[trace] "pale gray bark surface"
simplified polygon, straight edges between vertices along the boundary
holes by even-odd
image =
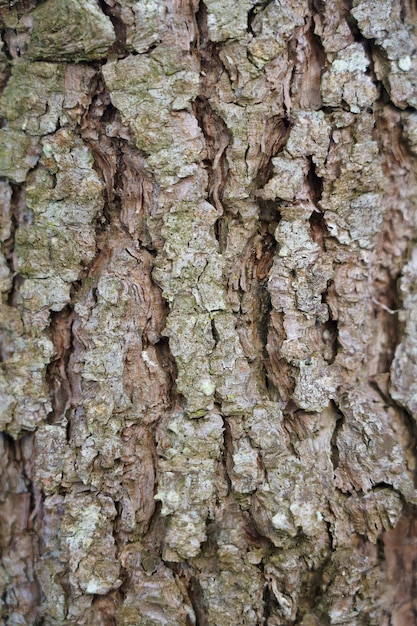
[[[417,404],[417,184],[417,10],[412,0],[241,0],[44,0],[0,1],[4,47],[0,53],[1,301],[0,614],[5,625],[183,626],[278,625],[408,626],[417,623],[415,566],[417,562],[416,468]]]

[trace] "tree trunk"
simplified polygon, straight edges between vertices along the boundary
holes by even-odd
[[[0,610],[4,624],[120,626],[350,625],[403,626],[417,624],[414,566],[417,561],[416,423],[417,413],[417,182],[417,10],[412,0],[205,0],[0,0],[4,46],[0,56],[0,102],[1,242],[0,268],[1,306]]]

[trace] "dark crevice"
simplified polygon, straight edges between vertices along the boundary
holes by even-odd
[[[290,94],[291,107],[295,109],[318,110],[322,109],[321,86],[321,76],[328,66],[327,57],[321,39],[315,32],[314,5],[310,5],[310,15],[305,17],[305,25],[295,30],[294,35],[288,43],[288,52],[292,67]]]
[[[213,319],[211,319],[211,324],[212,334],[214,341],[214,346],[215,348],[218,344],[220,337],[215,325],[215,320]]]
[[[322,325],[323,352],[323,356],[327,363],[331,364],[335,361],[338,351],[338,325],[336,320],[330,319]]]
[[[287,143],[292,125],[288,120],[279,116],[272,116],[266,121],[262,136],[260,145],[258,147],[258,167],[255,181],[256,189],[262,189],[271,178],[273,174],[273,169],[272,158],[278,155]]]
[[[269,375],[270,373],[271,365],[267,349],[268,335],[270,327],[270,317],[272,309],[272,305],[270,295],[266,288],[260,287],[260,292],[259,296],[260,302],[260,311],[261,315],[259,319],[259,334],[262,347],[262,351],[261,370],[266,392],[268,397],[272,401],[276,401],[279,399],[279,395],[278,391]]]
[[[320,37],[314,33],[315,24],[313,19],[309,33],[309,41],[311,50],[311,54],[313,55],[321,69],[320,74],[320,79],[324,72],[327,68],[328,64],[327,60],[327,56]],[[321,107],[321,98],[320,100],[320,109]]]
[[[365,54],[367,58],[369,63],[368,67],[364,73],[371,78],[375,85],[379,85],[379,81],[376,75],[375,68],[373,53],[374,39],[364,39],[362,42]]]
[[[403,513],[395,528],[384,533],[378,541],[378,556],[390,589],[392,600],[384,613],[389,620],[389,625],[410,626],[417,623],[417,605],[416,601],[417,579],[415,575],[417,564],[417,509],[415,505],[407,504],[404,508]]]
[[[374,315],[375,337],[377,348],[372,350],[375,354],[369,383],[376,389],[385,405],[393,407],[389,410],[395,410],[395,418],[403,424],[409,434],[409,454],[413,456],[415,463],[417,446],[417,425],[415,420],[405,407],[391,397],[390,382],[390,374],[397,348],[403,340],[407,341],[405,316],[401,317],[400,313],[404,308],[403,298],[399,280],[404,267],[409,257],[409,242],[410,238],[409,225],[406,220],[407,209],[404,210],[404,200],[410,188],[414,188],[415,178],[412,172],[404,176],[404,169],[410,161],[410,154],[404,138],[401,120],[402,113],[390,104],[380,110],[376,118],[375,138],[378,142],[384,159],[383,164],[385,176],[389,182],[391,210],[386,213],[376,248],[377,253],[372,270],[372,290],[371,295]],[[413,474],[415,487],[417,485],[417,471],[410,470]]]
[[[303,599],[300,607],[297,612],[297,616],[294,625],[301,625],[304,623],[303,618],[305,614],[317,608],[322,602],[326,595],[327,587],[327,574],[332,565],[331,554],[332,540],[333,540],[330,528],[330,524],[326,521],[327,530],[329,541],[329,549],[326,555],[316,569],[310,570],[306,577],[303,590]],[[330,626],[330,620],[328,615],[323,615],[320,611],[320,626]],[[306,565],[308,569],[308,563],[306,558]]]
[[[254,4],[254,6],[250,9],[248,13],[247,30],[248,33],[257,36],[253,29],[253,22],[256,16],[262,11],[269,5],[271,4],[273,0],[264,0],[263,2],[259,2]]]
[[[200,71],[201,91],[200,95],[208,100],[217,87],[222,74],[226,71],[223,63],[219,55],[220,45],[209,40],[207,8],[204,2],[200,0],[198,10],[195,15],[197,33],[197,37],[194,45],[193,52],[197,54],[201,69]]]
[[[97,218],[96,229],[97,257],[104,253],[110,244],[108,237],[113,228],[123,232],[132,245],[147,249],[155,257],[155,251],[147,227],[145,211],[145,203],[152,209],[154,203],[153,178],[146,166],[145,155],[137,149],[129,130],[122,124],[118,110],[111,103],[110,96],[105,88],[103,80],[98,75],[97,80],[96,91],[92,98],[91,103],[82,120],[80,130],[82,137],[89,147],[93,156],[97,173],[102,178],[105,185],[105,201],[102,214]],[[90,262],[86,275],[91,274],[91,270],[97,265],[97,258]]]
[[[354,41],[362,43],[364,42],[363,36],[359,28],[357,21],[351,12],[353,7],[353,0],[344,0],[345,12],[344,16],[347,24],[354,39]]]
[[[229,227],[230,223],[233,219],[233,216],[229,212],[226,205],[225,210],[221,218],[217,219],[215,225],[215,236],[219,244],[219,250],[220,254],[224,253],[227,247],[227,240],[229,231]]]
[[[24,277],[17,273],[13,273],[12,276],[12,287],[8,295],[7,300],[7,304],[12,307],[17,307],[19,300],[19,290],[24,281]]]
[[[224,247],[225,246],[221,244],[221,223],[220,219],[217,219],[214,224],[214,234],[216,239],[219,243],[220,244],[220,249],[223,249]]]
[[[48,424],[55,424],[62,423],[66,416],[71,404],[71,387],[67,372],[69,364],[70,357],[73,350],[73,337],[72,328],[74,317],[72,306],[68,305],[58,312],[51,312],[50,317],[49,335],[55,350],[55,355],[48,365],[46,372],[46,379],[50,392],[52,409],[47,418]]]
[[[341,108],[340,106],[336,106],[326,105],[321,107],[321,112],[322,110],[324,114],[330,116],[337,112],[341,110]]]
[[[198,33],[196,43],[195,52],[198,56],[201,68],[200,75],[200,93],[193,103],[193,109],[195,117],[205,139],[206,157],[203,161],[208,177],[207,199],[216,209],[219,216],[215,224],[214,229],[216,238],[219,243],[219,252],[223,252],[226,246],[228,223],[230,219],[227,208],[223,203],[223,198],[228,176],[227,149],[231,140],[225,121],[213,109],[210,104],[210,99],[217,87],[225,68],[220,58],[218,45],[211,41],[208,36],[207,9],[204,3],[200,1],[198,10],[195,16]]]
[[[295,385],[295,374],[296,368],[281,356],[281,352],[282,344],[286,337],[284,326],[284,314],[271,308],[266,347],[266,356],[264,360],[264,365],[267,377],[267,387],[270,399],[281,404],[283,407],[288,402],[294,391]],[[286,408],[291,411],[290,405]]]
[[[380,489],[387,489],[391,490],[396,491],[392,484],[384,482],[385,481],[379,481],[378,483],[374,483],[372,486],[372,491],[374,491]],[[399,495],[401,495],[400,492]]]
[[[322,326],[323,356],[328,363],[331,364],[335,361],[339,348],[339,330],[338,326],[337,313],[334,309],[334,301],[336,297],[334,290],[334,285],[333,281],[328,281],[327,287],[321,298],[323,303],[327,304],[329,318]]]
[[[189,599],[193,607],[196,619],[195,626],[208,626],[209,623],[206,608],[204,602],[204,595],[201,586],[197,577],[192,575],[191,575],[188,587],[188,593]]]
[[[270,232],[270,224],[267,222],[261,222],[258,228],[259,234],[255,247],[255,257],[253,261],[253,265],[255,270],[255,274],[259,283],[262,284],[266,283],[273,263],[277,244],[275,239]],[[273,230],[276,228],[277,222],[272,222]]]
[[[338,437],[343,426],[345,421],[345,418],[343,414],[337,406],[335,402],[331,401],[335,418],[335,424],[331,440],[331,460],[334,472],[339,466],[339,450],[337,444]]]
[[[223,195],[227,180],[228,170],[226,151],[230,141],[229,134],[225,123],[220,116],[215,113],[211,107],[207,98],[203,94],[194,101],[193,107],[195,116],[205,138],[207,156],[204,162],[208,176],[208,199],[218,211],[219,215],[223,215]]]
[[[14,55],[12,53],[10,45],[9,36],[9,29],[2,29],[1,32],[1,39],[3,43],[3,44],[1,48],[2,50],[5,54],[8,60],[11,61],[14,59]],[[8,71],[11,73],[11,70]]]
[[[323,179],[317,175],[315,165],[313,161],[312,157],[309,157],[310,166],[308,171],[307,180],[311,196],[310,198],[314,205],[318,207],[322,198],[323,186]]]
[[[223,452],[221,458],[224,473],[224,477],[227,483],[228,487],[228,493],[232,493],[233,489],[231,477],[231,472],[233,468],[232,449],[232,434],[230,425],[227,420],[222,416],[224,427],[224,439]]]
[[[269,583],[265,584],[263,595],[263,603],[264,607],[263,618],[263,625],[268,626],[269,620],[270,618],[274,618],[280,615],[279,606],[276,598],[273,592],[271,587],[272,579],[270,579]],[[275,623],[280,623],[279,621]]]
[[[324,0],[312,0],[311,3],[311,10],[312,14],[323,15],[324,13],[325,6],[324,4]]]
[[[326,239],[329,235],[327,225],[323,213],[319,211],[313,211],[309,219],[311,236],[313,241],[318,244],[323,251],[326,251],[325,244]]]
[[[17,444],[19,447],[19,452],[22,476],[24,480],[27,490],[30,494],[30,509],[27,524],[27,528],[30,529],[33,527],[33,521],[41,511],[44,497],[42,493],[34,482],[32,478],[33,449],[35,436],[34,433],[27,433],[21,438]]]
[[[259,202],[260,210],[260,220],[258,224],[257,232],[249,242],[242,254],[241,271],[245,273],[244,284],[240,279],[238,285],[233,285],[233,289],[240,288],[240,292],[242,304],[242,314],[238,321],[237,330],[241,338],[242,346],[249,362],[253,363],[258,376],[260,386],[271,400],[277,397],[273,382],[269,378],[270,367],[267,345],[272,307],[268,284],[269,275],[274,260],[277,244],[273,234],[281,217],[277,211],[275,203]],[[247,296],[250,292],[252,304],[250,309],[246,309]]]
[[[158,351],[158,359],[165,373],[167,373],[170,379],[170,409],[174,410],[177,405],[182,405],[185,403],[184,399],[177,389],[176,381],[178,377],[178,373],[176,361],[171,351],[168,337],[163,336],[154,344]],[[166,314],[168,314],[167,310]]]
[[[255,546],[264,550],[265,556],[263,559],[268,556],[273,554],[276,548],[271,539],[264,534],[262,530],[256,522],[253,516],[251,509],[246,510],[241,508],[242,522],[243,520],[242,527],[245,533],[245,537],[249,546]],[[262,560],[256,564],[257,569],[265,576],[265,567],[264,560]]]
[[[21,57],[26,53],[27,37],[24,33],[20,32],[16,29],[6,27],[2,32],[1,37],[4,44],[2,48],[6,56],[9,61],[15,62]]]
[[[414,24],[417,17],[417,4],[416,0],[400,0],[401,7],[400,14],[400,18],[404,24],[410,23]]]
[[[24,186],[15,184],[9,182],[12,191],[10,202],[11,232],[10,237],[3,243],[3,252],[12,277],[12,287],[7,298],[7,305],[15,307],[18,305],[19,297],[19,289],[25,279],[17,272],[17,263],[15,247],[15,238],[17,229],[21,226],[27,226],[31,224],[33,220],[33,215],[26,205],[26,191]]]
[[[151,274],[155,258],[163,244],[161,235],[148,229],[148,219],[156,207],[156,182],[146,163],[146,155],[136,147],[134,139],[129,129],[123,125],[119,112],[112,104],[103,79],[97,74],[95,89],[90,104],[80,123],[80,135],[87,144],[92,154],[97,172],[104,182],[104,206],[96,224],[96,256],[80,276],[81,280],[76,289],[84,293],[84,297],[93,299],[96,283],[103,270],[111,263],[115,253],[115,246],[121,245],[116,254],[123,253],[138,270],[134,281],[141,271],[149,276],[149,284],[145,279],[144,284],[154,290],[154,295],[147,295],[153,306],[141,331],[140,348],[135,345],[128,349],[125,364],[125,391],[134,405],[138,392],[136,381],[139,366],[140,350],[145,351],[151,344],[155,352],[154,358],[159,367],[159,373],[155,383],[163,386],[160,399],[162,409],[151,406],[144,421],[148,434],[154,428],[162,410],[168,412],[176,410],[185,403],[176,386],[177,372],[176,363],[170,349],[168,337],[161,337],[161,329],[170,308],[161,296],[161,290],[152,279]],[[94,392],[94,385],[89,386],[78,374],[71,373],[72,388],[77,389],[77,400],[74,404],[75,417],[70,421],[74,423],[84,419],[81,406],[77,406],[84,396]],[[135,532],[147,537],[164,531],[159,524],[161,504],[157,503],[144,529],[137,527]],[[117,550],[126,542],[126,532],[121,525],[121,511],[119,511],[114,524],[114,534]],[[87,347],[77,335],[76,342],[77,350],[82,352]],[[120,594],[129,588],[129,580],[125,574]],[[157,555],[159,548],[152,545],[150,552]],[[78,323],[74,323],[74,331],[78,331]],[[71,437],[71,423],[67,435]],[[138,285],[139,298],[140,290],[144,286]],[[121,596],[120,605],[125,600]],[[78,298],[83,297],[79,292]]]
[[[2,0],[2,4],[4,5],[6,1],[7,1],[7,7],[2,7],[6,10],[9,10],[15,8],[19,16],[20,17],[24,15],[35,7],[38,2],[39,4],[39,0],[7,0]]]
[[[390,297],[390,291],[388,288],[386,292],[380,294],[372,299],[374,312],[375,325],[380,325],[384,339],[382,339],[378,356],[377,373],[382,373],[389,372],[394,358],[396,350],[401,338],[403,329],[403,325],[399,320],[398,314],[400,309],[397,301]]]
[[[380,64],[384,67],[389,61],[386,51],[376,43],[375,39],[361,39],[364,46],[365,53],[369,62],[369,66],[366,73],[370,76],[375,85],[378,87],[379,93],[379,97],[377,103],[379,108],[388,105],[395,107],[391,100],[386,84],[385,85],[383,76],[381,80],[377,76],[375,68],[375,60],[377,59]]]
[[[100,7],[104,14],[108,16],[112,23],[116,36],[116,40],[107,53],[109,57],[115,54],[120,58],[126,57],[129,52],[126,49],[126,27],[121,18],[121,7],[117,2],[109,4],[107,4],[106,0],[98,0]]]
[[[383,537],[379,536],[376,541],[377,551],[378,560],[381,566],[385,561],[384,546]]]
[[[398,414],[401,419],[406,426],[406,427],[410,436],[409,448],[415,460],[417,455],[417,424],[414,416],[406,409],[399,404],[395,404],[396,409],[398,410]],[[417,467],[414,467],[414,469],[410,471],[413,477],[414,486],[417,490]]]
[[[183,589],[183,596],[184,600],[188,599],[194,611],[195,623],[188,614],[185,618],[185,626],[208,626],[208,619],[203,598],[203,593],[198,580],[194,575],[192,569],[186,561],[180,563],[163,560],[164,565],[172,571],[174,577]]]
[[[260,221],[268,223],[268,231],[271,235],[275,236],[275,230],[282,218],[281,211],[280,212],[281,207],[279,203],[275,200],[266,200],[258,197],[257,201],[259,209],[259,217]]]
[[[8,62],[6,66],[2,68],[4,72],[0,74],[0,94],[2,93],[11,75],[12,69],[12,64]],[[6,56],[6,57],[10,62],[12,59],[6,39],[5,35],[5,31],[1,29],[1,23],[0,26],[0,40],[4,43],[0,47]],[[5,122],[5,118],[0,117],[0,129],[4,126]]]

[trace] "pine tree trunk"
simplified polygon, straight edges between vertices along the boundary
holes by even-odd
[[[417,419],[417,168],[417,10],[412,0],[205,0],[1,0],[4,48],[0,55],[0,145],[1,241],[0,270],[1,302],[0,616],[7,625],[176,626],[295,625],[405,626],[416,624],[417,494],[415,490]]]

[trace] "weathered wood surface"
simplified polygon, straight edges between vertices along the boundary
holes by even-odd
[[[272,1],[198,0],[1,0],[4,48],[0,53],[1,301],[0,614],[5,625],[183,626],[290,625],[406,626],[416,624],[417,494],[415,487],[417,418],[417,210],[417,10],[412,0],[278,0]]]

